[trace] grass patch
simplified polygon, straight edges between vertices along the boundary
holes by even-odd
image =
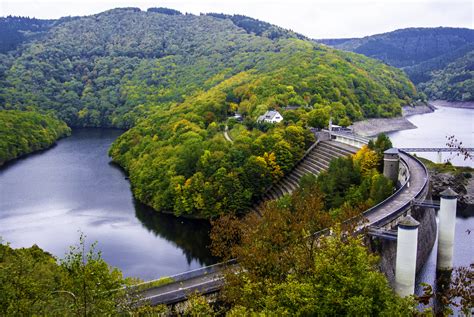
[[[451,173],[455,175],[458,174],[465,173],[469,173],[469,174],[474,172],[474,168],[469,167],[465,166],[455,166],[450,163],[451,162],[441,163],[436,163],[428,159],[417,156],[418,159],[429,169],[439,173]]]
[[[139,292],[158,287],[170,284],[174,282],[175,282],[173,278],[169,277],[162,277],[157,280],[154,280],[149,282],[145,282],[131,286],[134,290]]]

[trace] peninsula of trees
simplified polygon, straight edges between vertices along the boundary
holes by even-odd
[[[27,111],[5,110],[0,112],[0,166],[6,162],[32,152],[44,149],[49,147],[59,138],[69,135],[71,130],[65,123],[50,116]]]

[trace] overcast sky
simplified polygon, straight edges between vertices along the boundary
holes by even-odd
[[[154,1],[144,0],[0,0],[0,16],[17,15],[41,18],[58,18],[62,16],[90,15],[109,9],[117,7],[140,7],[143,11],[150,7],[167,7],[190,13],[197,14],[204,12],[215,12],[233,14],[241,14],[269,22],[298,32],[312,38],[329,38],[358,37],[391,31],[402,28],[411,27],[430,27],[445,26],[474,28],[474,0],[158,0]]]

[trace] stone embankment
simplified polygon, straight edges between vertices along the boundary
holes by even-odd
[[[430,104],[436,107],[448,107],[457,108],[474,109],[474,103],[473,101],[467,102],[453,102],[442,100],[437,100],[433,101],[430,101]]]
[[[399,117],[391,118],[383,118],[371,119],[355,122],[352,126],[352,128],[355,133],[365,137],[370,137],[375,136],[381,133],[385,133],[390,132],[418,128],[404,117],[417,114],[422,114],[432,112],[434,111],[435,107],[430,104],[421,103],[415,106],[403,106],[402,111],[403,116]]]
[[[435,104],[434,106],[431,102],[429,103],[420,103],[415,106],[403,106],[402,109],[402,113],[403,117],[420,114],[423,114],[432,112],[436,109]]]
[[[381,133],[403,130],[412,129],[418,128],[413,124],[403,117],[397,117],[395,118],[390,118],[370,119],[362,121],[355,122],[352,127],[353,131],[357,134],[366,137],[370,137],[375,136]]]

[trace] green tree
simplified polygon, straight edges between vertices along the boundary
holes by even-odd
[[[327,128],[329,123],[330,117],[330,112],[328,108],[321,108],[313,110],[308,114],[308,125],[315,128]]]
[[[61,261],[61,268],[65,270],[67,278],[62,282],[61,289],[68,292],[74,297],[74,301],[70,307],[78,316],[97,315],[109,315],[115,313],[120,300],[122,300],[123,293],[119,289],[125,286],[125,282],[120,271],[115,268],[111,268],[101,257],[101,253],[95,251],[96,243],[92,243],[88,251],[85,240],[85,236],[81,234],[79,244],[71,247],[69,252]]]
[[[51,312],[51,308],[58,308],[64,312],[67,307],[62,303],[63,299],[61,295],[57,293],[60,288],[55,281],[60,281],[65,278],[63,272],[59,270],[55,260],[51,255],[45,252],[35,245],[30,248],[13,249],[7,244],[0,244],[0,315],[5,316],[17,316],[42,315]]]
[[[133,312],[136,308],[135,304],[138,297],[122,287],[129,285],[133,281],[123,279],[121,273],[118,269],[113,269],[101,258],[100,253],[95,251],[95,243],[87,250],[85,238],[82,234],[78,246],[73,246],[68,254],[58,262],[52,255],[35,246],[28,248],[13,249],[7,244],[0,243],[0,316],[35,316],[39,315],[58,316],[91,316],[116,315],[120,312]]]
[[[241,220],[231,220],[226,217],[214,224],[212,236],[214,250],[236,257],[239,263],[238,275],[234,268],[226,274],[226,285],[223,291],[223,298],[231,307],[228,316],[276,315],[281,316],[305,315],[326,316],[402,316],[411,315],[415,310],[414,302],[410,299],[401,299],[393,291],[384,275],[377,270],[377,257],[369,252],[361,237],[348,234],[349,227],[342,229],[337,225],[331,230],[332,234],[319,237],[310,234],[322,230],[335,221],[324,210],[321,196],[314,187],[309,186],[278,202],[267,203],[261,212],[262,218],[253,213]]]

